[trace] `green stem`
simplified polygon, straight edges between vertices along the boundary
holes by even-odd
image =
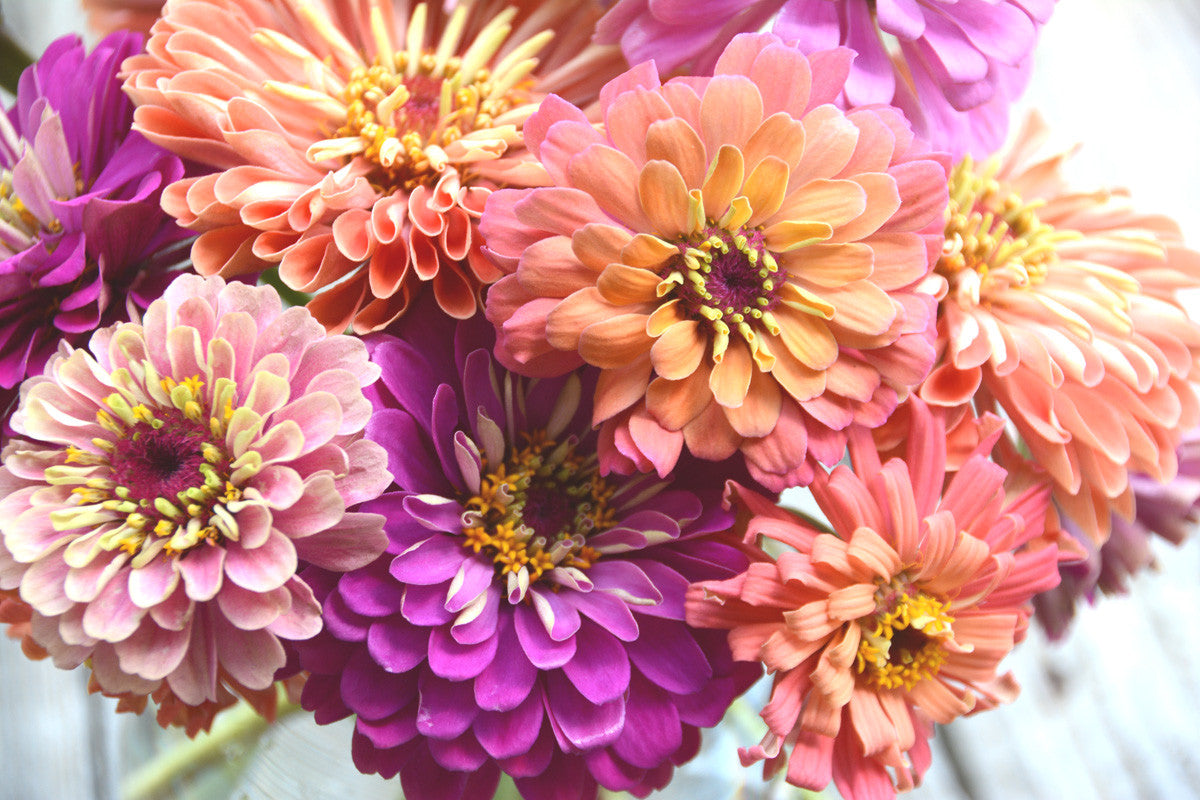
[[[211,763],[224,760],[230,747],[260,737],[271,724],[247,703],[243,702],[219,714],[210,732],[180,743],[160,754],[126,779],[122,787],[121,796],[124,800],[149,800],[168,791],[176,780],[192,774]],[[283,698],[282,691],[276,718],[284,717],[300,708]]]
[[[0,26],[0,86],[11,94],[16,95],[20,75],[25,68],[32,64],[33,60],[11,37],[8,31]]]

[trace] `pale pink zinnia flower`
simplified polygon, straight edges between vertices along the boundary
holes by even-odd
[[[806,57],[770,34],[739,36],[722,55],[713,78],[680,78],[661,84],[652,64],[643,64],[610,83],[600,95],[606,129],[598,131],[578,108],[549,97],[526,125],[527,140],[550,175],[551,187],[496,192],[489,200],[482,225],[490,252],[507,275],[488,292],[487,315],[498,327],[497,354],[510,369],[533,375],[560,375],[584,362],[601,368],[593,416],[601,431],[601,459],[606,470],[671,470],[684,446],[701,458],[720,461],[741,449],[755,478],[775,490],[811,478],[810,457],[832,464],[842,457],[848,424],[880,425],[931,364],[933,296],[920,290],[939,245],[945,168],[916,146],[907,125],[894,109],[880,107],[843,113],[827,103],[842,89],[852,53],[843,49]]]
[[[734,495],[752,515],[745,538],[749,544],[764,536],[785,549],[775,561],[763,555],[737,578],[693,584],[688,596],[688,621],[701,627],[727,628],[735,659],[761,662],[775,675],[771,698],[761,714],[769,729],[760,745],[741,751],[744,764],[763,759],[768,774],[785,767],[788,783],[819,791],[832,780],[846,800],[877,800],[917,785],[929,764],[931,727],[1014,698],[1018,687],[1010,674],[997,675],[998,665],[1028,628],[1030,595],[1057,584],[1059,551],[1054,541],[1043,538],[1049,493],[1037,485],[1006,502],[1005,471],[985,457],[1000,430],[996,429],[946,484],[945,432],[941,418],[915,402],[906,455],[881,465],[869,433],[858,427],[851,437],[851,467],[818,473],[812,484],[813,496],[829,521],[830,533],[746,490]]]
[[[88,662],[99,690],[115,695],[148,695],[208,717],[232,692],[248,694],[269,688],[285,659],[281,640],[310,638],[322,628],[321,610],[310,587],[296,575],[300,562],[344,572],[369,563],[387,546],[379,515],[345,511],[349,505],[378,496],[390,481],[383,448],[361,436],[372,409],[362,390],[379,376],[360,339],[330,335],[302,308],[283,309],[275,289],[183,275],[147,310],[141,324],[123,323],[96,332],[87,351],[65,345],[41,375],[25,382],[0,474],[0,589],[15,589],[32,609],[32,635],[64,669]]]
[[[138,105],[134,126],[148,138],[217,171],[175,183],[164,195],[164,207],[184,225],[202,231],[191,252],[197,272],[231,277],[278,264],[280,278],[294,290],[317,294],[308,307],[331,330],[375,331],[401,315],[427,283],[445,313],[464,319],[477,311],[481,288],[501,275],[481,254],[476,222],[492,187],[527,184],[538,176],[521,144],[521,126],[546,90],[572,91],[587,99],[617,67],[615,48],[587,47],[587,36],[600,9],[563,0],[547,3],[522,2],[507,8],[497,0],[416,5],[403,0],[171,0],[154,27],[145,54],[126,61],[126,90]],[[561,31],[560,42],[546,47],[553,34],[545,28]]]
[[[965,159],[951,174],[945,248],[935,272],[947,286],[938,319],[939,361],[919,391],[925,401],[947,407],[968,406],[973,414],[992,411],[1008,418],[1026,451],[1053,479],[1055,502],[1097,544],[1108,536],[1112,510],[1129,519],[1134,512],[1129,473],[1141,472],[1158,481],[1169,481],[1176,473],[1176,449],[1184,432],[1200,423],[1200,407],[1191,384],[1200,352],[1200,327],[1188,317],[1175,292],[1200,282],[1200,255],[1183,247],[1178,226],[1166,217],[1136,213],[1123,191],[1071,192],[1065,186],[1058,169],[1066,154],[1038,156],[1047,129],[1039,119],[1031,117],[1006,153],[982,165]],[[1003,463],[1014,469],[1017,447],[1001,450]]]

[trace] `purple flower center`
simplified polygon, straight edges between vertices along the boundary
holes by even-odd
[[[681,246],[681,259],[673,265],[669,278],[676,278],[681,284],[677,294],[685,311],[690,317],[706,319],[717,332],[727,334],[732,329],[743,330],[763,319],[779,302],[779,288],[784,282],[778,276],[779,268],[774,257],[765,247],[763,232],[751,229],[732,233],[720,227],[710,227],[703,232],[704,239],[698,243],[690,242]]]
[[[615,489],[599,476],[595,454],[585,459],[568,444],[558,444],[539,431],[530,436],[529,446],[512,449],[505,462],[490,469],[482,479],[479,492],[464,502],[463,547],[489,554],[495,562],[498,576],[525,574],[530,584],[560,566],[587,570],[600,554],[586,544],[589,534],[608,529],[615,524],[614,511],[608,506]]]
[[[140,424],[116,443],[110,462],[114,481],[129,490],[130,499],[137,501],[145,500],[152,503],[155,497],[175,498],[193,486],[204,482],[198,467],[205,462],[200,446],[207,440],[207,433],[195,423],[177,414],[177,419],[165,422],[157,429],[148,424]]]

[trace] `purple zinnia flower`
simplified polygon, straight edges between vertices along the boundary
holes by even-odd
[[[52,43],[39,60],[22,74],[15,105],[0,117],[0,389],[11,390],[28,376],[39,374],[61,339],[82,347],[96,329],[126,319],[158,297],[170,279],[168,270],[186,259],[186,250],[174,246],[190,235],[159,208],[161,189],[185,174],[181,160],[131,131],[133,108],[116,76],[123,59],[141,50],[141,37],[124,31],[103,39],[89,55],[78,37],[67,36]]]
[[[323,723],[357,714],[352,756],[361,771],[399,777],[408,798],[491,798],[502,771],[510,775],[525,798],[595,798],[600,786],[643,795],[668,783],[673,768],[696,755],[700,726],[712,726],[758,671],[735,665],[719,632],[694,630],[684,623],[684,596],[689,582],[734,574],[748,562],[734,539],[719,538],[735,521],[720,503],[719,484],[697,469],[672,482],[650,474],[627,478],[599,475],[595,433],[589,429],[591,376],[528,380],[507,372],[491,358],[492,330],[478,318],[451,328],[427,308],[404,319],[403,338],[381,337],[372,347],[383,374],[368,435],[385,446],[399,490],[363,507],[387,517],[388,554],[369,567],[340,576],[305,572],[324,602],[326,631],[311,641],[296,644],[298,667],[311,671],[301,701]]]
[[[1064,528],[1073,535],[1087,554],[1086,558],[1060,567],[1062,579],[1059,586],[1034,598],[1036,617],[1052,639],[1060,639],[1067,633],[1081,598],[1093,603],[1099,594],[1118,595],[1128,592],[1128,580],[1137,573],[1156,564],[1151,542],[1155,535],[1175,545],[1182,544],[1200,520],[1200,430],[1192,430],[1177,450],[1178,472],[1175,478],[1165,483],[1138,473],[1131,474],[1129,481],[1134,495],[1135,515],[1132,520],[1113,514],[1111,535],[1100,548],[1068,520],[1064,520]]]
[[[844,101],[850,106],[893,103],[908,112],[917,133],[941,150],[987,156],[1003,142],[1007,127],[1009,105],[1024,89],[1038,27],[1047,21],[1057,0],[713,0],[619,0],[598,25],[597,41],[619,43],[632,64],[653,58],[664,72],[684,68],[706,75],[734,34],[761,29],[777,13],[772,30],[809,53],[847,45],[858,53],[845,88]],[[884,39],[895,39],[893,48]]]

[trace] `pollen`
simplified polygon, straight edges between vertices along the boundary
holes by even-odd
[[[944,663],[948,652],[943,644],[953,637],[952,626],[954,619],[947,611],[948,603],[916,590],[898,578],[882,585],[876,593],[877,609],[875,614],[859,620],[862,635],[856,659],[856,668],[871,684],[884,689],[911,688],[919,682],[936,676]]]

